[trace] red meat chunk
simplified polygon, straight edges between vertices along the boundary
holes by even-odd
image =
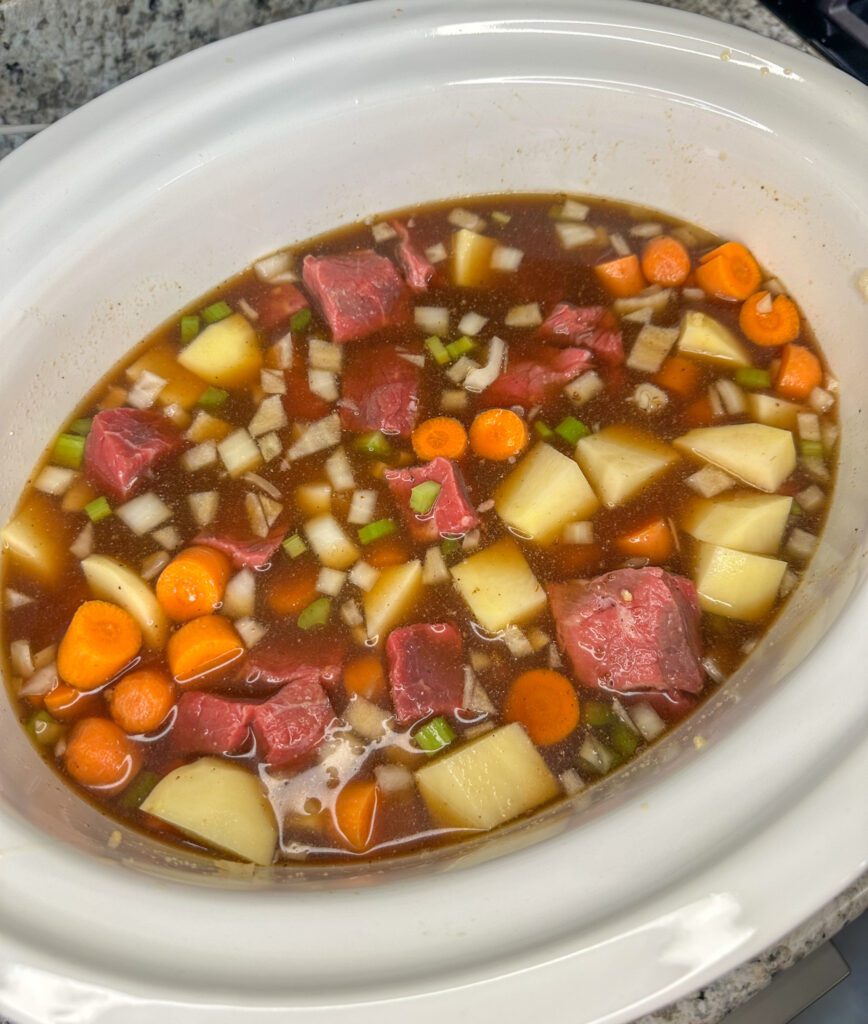
[[[266,694],[287,683],[301,681],[318,683],[330,690],[340,679],[346,651],[343,644],[282,637],[277,639],[264,641],[255,647],[248,656],[241,667],[238,684],[247,694]]]
[[[440,456],[423,466],[385,471],[384,477],[395,501],[404,516],[415,539],[421,543],[436,542],[442,535],[464,535],[479,525],[479,517],[471,502],[460,469],[452,462]],[[409,504],[412,489],[417,485],[427,481],[434,481],[440,484],[441,489],[431,510],[423,516],[412,511]]]
[[[592,357],[588,350],[580,348],[561,349],[542,349],[533,360],[522,360],[511,364],[480,396],[482,403],[488,407],[499,406],[506,407],[519,406],[527,410],[554,398],[558,391],[585,371]]]
[[[436,272],[435,268],[420,250],[412,243],[407,227],[395,219],[389,223],[399,236],[399,241],[396,251],[397,259],[409,287],[415,292],[425,292]]]
[[[303,281],[314,297],[330,327],[334,342],[341,343],[362,339],[387,327],[402,325],[408,321],[411,309],[408,289],[391,261],[371,250],[361,250],[349,254],[323,257],[306,256],[303,262]]]
[[[585,686],[624,692],[647,690],[698,693],[703,689],[704,675],[700,662],[699,604],[693,582],[656,567],[638,569],[620,569],[592,579],[549,585],[548,592],[559,644],[569,659],[580,682]]]
[[[241,539],[226,535],[208,534],[200,534],[195,538],[193,543],[214,548],[227,554],[237,568],[260,568],[272,560],[286,533],[285,528],[281,526],[271,530],[265,538]]]
[[[173,747],[176,753],[183,755],[196,754],[230,754],[238,752],[245,744],[249,735],[249,726],[253,719],[254,705],[202,692],[189,692],[181,695],[178,701],[175,721],[171,733]]]
[[[392,701],[398,723],[405,724],[417,721],[433,714],[454,714],[461,706],[463,698],[463,646],[461,637],[456,627],[450,623],[417,624],[393,630],[388,637],[386,649],[389,666],[389,683]]]
[[[302,365],[298,365],[289,370],[285,371],[286,391],[283,397],[283,405],[289,418],[293,420],[315,421],[328,415],[332,409],[332,404],[310,391],[306,368]]]
[[[622,335],[612,314],[605,306],[578,307],[569,303],[558,303],[538,330],[538,336],[544,341],[563,346],[583,346],[589,348],[604,364],[619,365],[624,362]]]
[[[117,501],[127,499],[149,479],[156,468],[184,446],[184,441],[178,432],[166,418],[157,411],[126,408],[99,411],[94,417],[91,430],[87,437],[84,453],[84,469],[87,480],[96,489]]]
[[[255,326],[264,331],[288,327],[290,318],[297,312],[308,307],[308,301],[304,294],[291,283],[281,283],[272,286],[266,291],[248,300],[257,315]]]
[[[359,348],[344,369],[340,407],[341,422],[344,429],[355,431],[380,430],[384,433],[408,437],[415,426],[419,404],[420,373],[419,368],[400,356],[391,345]]]
[[[282,687],[272,698],[261,704],[253,706],[252,728],[256,737],[258,754],[263,762],[275,767],[281,767],[302,760],[319,746],[335,717],[329,698],[321,685],[312,679],[297,679]]]

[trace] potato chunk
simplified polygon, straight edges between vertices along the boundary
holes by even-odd
[[[721,366],[746,367],[751,365],[750,357],[741,342],[721,323],[704,313],[696,311],[689,311],[684,314],[681,324],[677,347],[680,354],[688,356]]]
[[[319,560],[330,569],[347,570],[359,557],[358,549],[335,518],[330,514],[324,514],[308,520],[304,525],[304,530],[311,547]]]
[[[556,797],[561,792],[558,783],[529,737],[517,722],[490,732],[421,768],[416,773],[417,786],[432,816],[443,825],[487,830],[512,819]]]
[[[545,592],[536,579],[517,544],[509,538],[505,538],[467,559],[450,570],[456,586],[478,623],[489,632],[498,632],[513,624],[520,624],[538,617],[546,607]]]
[[[793,430],[797,428],[798,414],[806,409],[802,406],[773,396],[751,391],[746,396],[748,415],[754,421],[782,429]]]
[[[158,404],[165,406],[176,404],[185,409],[192,408],[205,391],[206,385],[200,376],[183,367],[178,361],[179,353],[170,342],[164,341],[152,346],[127,368],[127,376],[134,381],[144,372],[149,372],[166,380],[166,384],[157,397]]]
[[[571,521],[588,519],[599,507],[599,501],[577,463],[548,444],[540,443],[529,452],[499,486],[495,494],[495,509],[502,520],[525,536],[542,543],[555,539],[564,525]]]
[[[673,442],[676,447],[720,468],[746,483],[768,493],[775,492],[796,467],[796,449],[791,432],[762,424],[736,424],[714,427],[694,429]]]
[[[367,636],[372,640],[379,638],[382,642],[390,630],[404,621],[411,613],[423,590],[422,567],[420,560],[414,560],[403,565],[391,566],[382,570],[372,588],[364,595],[362,600],[366,623]]]
[[[701,609],[724,617],[747,621],[756,621],[766,615],[774,605],[787,565],[784,561],[708,543],[701,543],[696,564],[695,578]]]
[[[95,596],[121,606],[135,619],[141,629],[147,646],[157,649],[164,646],[168,627],[168,621],[154,593],[146,582],[134,570],[108,556],[95,554],[82,559],[81,566],[90,589]]]
[[[2,530],[0,537],[3,547],[7,549],[12,560],[38,578],[48,582],[56,580],[67,558],[67,531],[55,505],[47,498],[37,492],[32,492],[17,514]]]
[[[492,276],[491,265],[491,258],[497,243],[495,239],[477,233],[463,227],[452,236],[452,277],[454,285],[462,287],[483,287],[489,284]]]
[[[159,782],[142,803],[141,810],[166,822],[197,841],[260,865],[268,865],[272,863],[277,841],[277,828],[273,813],[258,778],[239,766],[214,757],[205,757],[172,771]]]
[[[178,363],[208,383],[221,388],[241,387],[258,377],[262,364],[262,355],[254,329],[244,316],[236,313],[206,327],[178,356]]]
[[[742,551],[768,555],[775,554],[779,549],[793,501],[790,496],[743,492],[712,499],[697,499],[691,502],[682,522],[683,529],[696,539]]]
[[[679,460],[678,454],[669,446],[634,428],[625,426],[612,426],[583,438],[578,443],[576,451],[577,460],[599,498],[607,508],[614,508],[627,502]]]

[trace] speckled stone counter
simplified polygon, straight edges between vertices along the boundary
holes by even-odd
[[[46,125],[113,86],[193,48],[249,28],[321,8],[337,6],[354,0],[0,0],[0,157]],[[766,986],[774,976],[808,954],[868,908],[868,872],[822,910],[765,953],[744,964],[701,991],[635,1023],[640,1024],[718,1024],[729,1012]],[[806,48],[791,31],[753,0],[663,0],[667,5],[737,24],[790,45]]]

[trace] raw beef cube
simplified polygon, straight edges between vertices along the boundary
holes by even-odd
[[[604,306],[579,307],[568,303],[558,303],[538,330],[538,336],[545,341],[562,346],[583,346],[588,348],[605,364],[618,365],[624,362],[624,353],[621,333],[611,312]]]
[[[585,686],[627,692],[643,690],[701,692],[705,676],[700,663],[699,604],[693,582],[656,567],[638,569],[620,569],[592,579],[549,585],[548,592],[559,644],[569,659],[580,682]]]
[[[404,516],[415,539],[421,543],[435,542],[442,536],[464,535],[479,526],[479,517],[471,502],[460,469],[452,462],[440,456],[425,465],[385,471],[384,477],[395,501]],[[415,513],[410,507],[411,492],[415,486],[426,481],[434,481],[441,485],[441,489],[431,510],[423,515]]]
[[[306,256],[303,262],[303,280],[317,302],[331,330],[334,342],[341,343],[362,339],[387,327],[403,325],[410,317],[409,293],[403,280],[390,260],[370,250],[361,250],[349,254],[323,257]]]
[[[404,725],[434,714],[452,714],[461,707],[463,695],[462,639],[456,627],[450,623],[417,624],[393,630],[388,637],[386,649],[389,666],[389,683],[392,701],[398,723]]]
[[[282,767],[302,760],[319,746],[335,716],[327,694],[320,684],[310,679],[297,679],[285,685],[271,698],[253,709],[252,727],[256,737],[258,754],[261,761],[274,767]]]
[[[436,272],[435,268],[412,242],[407,227],[395,219],[389,223],[399,236],[399,241],[396,251],[397,259],[409,287],[415,292],[425,292]]]
[[[528,410],[553,398],[564,386],[584,372],[593,357],[588,350],[579,348],[542,349],[533,360],[521,360],[510,365],[481,395],[482,404],[489,407],[497,406],[506,407],[519,406]]]
[[[182,437],[167,419],[157,411],[126,408],[99,411],[95,416],[85,444],[84,469],[87,480],[99,491],[118,501],[127,499],[149,479],[155,469],[184,446]]]
[[[391,345],[358,348],[344,369],[340,407],[341,422],[344,429],[355,431],[379,430],[387,434],[409,437],[416,423],[419,401],[419,368],[400,356]]]
[[[318,683],[330,690],[340,679],[345,653],[344,645],[289,637],[281,637],[274,640],[267,640],[254,648],[241,667],[238,684],[246,693],[259,694],[270,692],[287,683],[301,681]]]
[[[245,744],[249,735],[249,726],[253,718],[254,706],[248,703],[232,700],[202,692],[189,692],[181,695],[178,701],[175,721],[171,733],[172,745],[177,754],[230,754],[238,752]]]
[[[285,528],[281,526],[271,530],[265,538],[243,540],[226,535],[210,534],[202,534],[193,539],[195,544],[211,547],[221,551],[228,555],[237,568],[260,568],[272,560],[286,533]]]
[[[281,283],[272,286],[262,293],[249,299],[249,303],[258,315],[254,325],[265,332],[279,328],[288,329],[290,319],[296,313],[308,306],[308,300],[300,290],[291,283]]]

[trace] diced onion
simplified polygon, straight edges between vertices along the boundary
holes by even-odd
[[[349,573],[349,581],[360,589],[365,592],[371,590],[379,577],[380,571],[376,568],[363,561],[358,561],[351,569]]]
[[[56,664],[51,663],[35,671],[19,690],[18,695],[23,697],[38,696],[46,694],[58,684],[59,680]]]
[[[248,432],[254,438],[270,432],[279,430],[287,426],[288,422],[282,398],[278,393],[264,399],[260,404],[248,426]]]
[[[304,531],[310,546],[321,562],[331,568],[343,568],[355,561],[358,553],[355,547],[336,519],[327,513],[305,521]]]
[[[460,335],[471,337],[476,337],[488,321],[488,318],[478,313],[472,311],[463,315],[459,322],[457,330]]]
[[[449,334],[449,311],[448,307],[418,306],[414,308],[414,322],[421,330],[430,335],[445,336]]]
[[[705,294],[703,290],[699,288],[690,287],[686,287],[682,289],[681,295],[684,300],[690,302],[699,302],[705,300]]]
[[[33,663],[31,650],[29,641],[24,639],[17,639],[10,644],[10,660],[11,666],[15,674],[24,678],[28,678],[33,675],[35,668]]]
[[[633,401],[639,410],[648,413],[655,413],[663,410],[669,402],[667,393],[659,387],[648,382],[643,382],[636,386],[633,396]]]
[[[343,717],[347,724],[362,738],[373,741],[382,737],[386,730],[386,723],[389,716],[385,710],[376,704],[358,695],[354,695],[344,710]]]
[[[613,303],[614,311],[620,316],[633,313],[645,308],[651,308],[652,314],[662,312],[668,304],[672,293],[670,289],[662,289],[658,286],[651,286],[636,296],[616,299]]]
[[[563,529],[561,539],[562,543],[584,545],[594,543],[594,534],[593,523],[588,521],[568,523]]]
[[[346,454],[342,448],[338,448],[325,462],[325,470],[334,491],[338,492],[352,490],[355,485],[352,469]]]
[[[439,546],[434,546],[427,549],[424,560],[422,578],[423,583],[427,585],[434,585],[450,581],[451,577],[443,555]]]
[[[141,536],[150,532],[172,517],[172,511],[154,492],[147,492],[119,506],[115,510],[116,515],[134,534]]]
[[[168,525],[152,532],[151,536],[160,546],[169,551],[177,549],[180,546],[182,539],[176,527],[172,525]]]
[[[771,278],[762,283],[761,289],[769,292],[773,297],[785,293],[785,289],[782,283],[776,278]]]
[[[129,391],[127,397],[127,403],[136,409],[146,409],[152,407],[167,384],[166,379],[144,369],[137,377],[133,386]]]
[[[477,549],[481,542],[481,532],[477,529],[468,532],[463,538],[462,543],[462,550],[466,552],[472,551]]]
[[[799,578],[797,574],[787,569],[782,579],[779,591],[780,597],[787,597],[795,588],[799,582]]]
[[[235,620],[234,625],[237,632],[248,649],[253,647],[261,641],[268,632],[268,626],[250,617],[243,617]]]
[[[632,251],[628,242],[621,233],[610,233],[610,243],[617,256],[622,257],[630,255]]]
[[[512,307],[507,311],[504,321],[505,325],[511,327],[527,328],[537,326],[542,323],[543,318],[538,303],[534,302]]]
[[[555,669],[562,667],[563,663],[558,647],[555,643],[551,643],[548,648],[548,666]]]
[[[630,313],[626,314],[620,318],[624,321],[633,323],[646,324],[650,323],[653,318],[653,310],[647,306]]]
[[[398,351],[397,355],[407,362],[420,368],[424,368],[426,364],[425,355],[402,351]]]
[[[471,666],[464,665],[464,686],[462,698],[462,708],[480,714],[496,714],[496,709],[487,692],[478,681]]]
[[[33,598],[19,591],[12,588],[6,588],[4,595],[4,609],[8,611],[16,610],[33,602]]]
[[[470,740],[475,739],[487,733],[492,731],[495,727],[494,723],[490,721],[484,721],[480,723],[464,730],[464,735],[465,739]]]
[[[839,428],[835,423],[824,421],[821,426],[821,431],[823,447],[827,452],[831,452],[834,448],[839,435]]]
[[[595,371],[589,371],[578,377],[564,388],[564,393],[575,405],[580,406],[585,404],[604,391],[605,387],[603,380]]]
[[[254,272],[261,281],[268,282],[291,282],[298,279],[292,271],[292,256],[290,252],[282,251],[266,257],[254,263]]]
[[[272,498],[278,500],[282,498],[282,492],[273,484],[258,474],[252,473],[245,473],[243,479],[264,492]]]
[[[712,385],[708,391],[708,398],[713,417],[718,418],[724,416],[724,406],[717,388]]]
[[[192,419],[190,413],[176,402],[164,406],[162,411],[164,416],[180,429],[185,429],[190,426]]]
[[[446,247],[441,243],[436,243],[425,250],[426,257],[430,263],[434,264],[445,261],[448,257],[448,253]]]
[[[825,462],[822,458],[815,456],[803,456],[800,460],[801,465],[810,476],[822,483],[827,483],[830,479],[830,472]]]
[[[35,670],[38,670],[56,661],[57,647],[59,645],[53,644],[45,647],[33,654],[32,659]]]
[[[375,243],[382,243],[388,241],[397,237],[397,232],[387,222],[381,221],[372,225],[371,230]]]
[[[788,556],[796,559],[806,561],[812,556],[817,546],[818,538],[814,535],[800,528],[794,528],[788,539],[785,547],[785,551]]]
[[[806,511],[810,512],[815,511],[822,507],[825,503],[826,499],[825,493],[817,485],[813,484],[796,495],[796,500],[801,507]]]
[[[506,343],[495,335],[491,340],[485,365],[477,369],[470,370],[464,379],[463,383],[465,390],[476,393],[483,391],[493,383],[501,373],[506,358],[507,348]]]
[[[704,670],[714,683],[719,684],[725,680],[726,676],[714,658],[710,656],[706,656],[701,663]]]
[[[835,398],[830,392],[819,387],[815,387],[812,391],[808,398],[808,403],[810,407],[818,413],[822,414],[828,411],[832,408],[835,402]]]
[[[514,625],[510,625],[501,633],[500,637],[512,656],[517,658],[529,656],[533,653],[533,648],[528,639],[521,629]]]
[[[221,611],[224,615],[232,619],[236,619],[253,616],[255,611],[256,587],[256,578],[254,572],[249,568],[243,568],[232,577],[228,582],[225,589]]]
[[[308,364],[311,369],[321,370],[336,374],[341,373],[343,352],[341,346],[316,338],[311,338],[308,343]]]
[[[259,497],[269,528],[273,526],[283,511],[283,504],[273,499],[266,494],[261,494]]]
[[[446,370],[446,375],[452,383],[457,384],[462,383],[467,375],[473,370],[480,368],[478,363],[466,356],[461,356],[455,363]]]
[[[284,370],[291,369],[293,364],[294,350],[293,342],[291,334],[288,334],[276,342],[268,349],[266,354],[269,364],[277,369]]]
[[[539,627],[532,627],[526,631],[527,638],[535,653],[548,646],[552,639]]]
[[[256,469],[262,461],[261,453],[254,439],[246,429],[240,428],[229,435],[217,444],[217,451],[227,471],[231,477],[236,478]]]
[[[311,369],[308,372],[308,385],[311,392],[329,403],[335,402],[339,397],[339,390],[335,374],[325,370]]]
[[[554,225],[563,249],[571,250],[597,241],[598,235],[596,229],[584,223],[564,222],[559,222]]]
[[[663,228],[661,224],[656,222],[644,222],[639,224],[634,225],[629,229],[629,233],[632,237],[645,239],[654,237],[663,233]]]
[[[486,652],[474,649],[470,651],[470,665],[475,672],[483,672],[491,666],[491,658]]]
[[[756,304],[755,311],[761,315],[769,315],[773,310],[773,299],[771,294],[767,292]]]
[[[265,538],[269,530],[269,526],[264,508],[263,507],[259,495],[249,491],[245,496],[244,501],[245,510],[250,528],[255,537]]]
[[[47,465],[41,471],[34,482],[35,489],[47,494],[57,496],[63,495],[70,487],[77,475],[75,471],[69,468]]]
[[[468,407],[469,401],[469,397],[468,393],[462,390],[448,389],[441,393],[440,407],[443,412],[462,412]]]
[[[347,517],[347,522],[353,525],[365,525],[373,521],[376,508],[378,494],[377,490],[358,490],[353,493]]]
[[[172,558],[165,549],[148,555],[143,561],[141,567],[140,574],[143,580],[149,581],[159,575]]]
[[[215,519],[219,503],[219,495],[217,491],[209,491],[205,492],[195,492],[188,495],[188,505],[193,519],[197,526],[202,527],[209,525]]]
[[[413,788],[415,784],[413,774],[407,767],[397,764],[380,764],[373,770],[378,790],[385,794],[402,792]]]
[[[628,368],[637,371],[645,373],[657,373],[677,340],[678,332],[676,328],[665,328],[646,324],[642,328],[636,338],[626,362]]]
[[[716,387],[725,411],[730,415],[736,416],[745,415],[747,408],[745,395],[742,389],[729,378],[723,377],[717,382]]]
[[[270,432],[256,439],[257,443],[264,462],[269,462],[276,458],[282,454],[283,448],[279,435],[275,432]]]
[[[578,752],[579,758],[595,771],[601,774],[608,772],[613,763],[613,753],[590,733],[585,738]]]
[[[518,270],[524,255],[523,251],[517,248],[505,246],[496,246],[492,253],[490,264],[491,269],[503,272],[514,272]]]
[[[258,312],[243,298],[238,299],[238,309],[248,320],[253,321],[258,320],[259,316]]]
[[[455,208],[450,213],[447,218],[449,222],[456,227],[478,232],[484,230],[486,223],[483,218],[472,212],[462,208]]]
[[[203,410],[199,410],[186,432],[186,438],[195,443],[199,443],[225,436],[229,429],[229,425],[223,421],[211,415]]]
[[[361,610],[356,601],[351,599],[342,604],[340,610],[340,615],[345,624],[351,627],[361,626],[364,620]]]
[[[711,498],[734,486],[736,482],[734,478],[716,467],[708,465],[697,471],[687,478],[685,482],[690,488],[705,498]]]
[[[561,206],[558,216],[560,220],[569,221],[584,221],[590,211],[590,207],[573,199],[566,199]]]
[[[636,727],[647,742],[651,742],[664,732],[666,728],[665,722],[650,704],[644,702],[631,706],[631,717]]]
[[[322,567],[319,572],[316,583],[316,588],[317,592],[331,597],[337,597],[343,587],[347,577],[346,572],[333,569],[326,567]]]
[[[270,369],[266,368],[261,371],[260,378],[260,385],[264,393],[268,395],[282,395],[286,393],[286,381],[284,372],[279,369]]]
[[[798,436],[803,440],[812,441],[821,441],[820,421],[817,415],[813,413],[799,412],[797,415]]]
[[[583,791],[586,787],[585,783],[574,769],[570,768],[561,773],[559,777],[564,792],[569,796],[573,796]]]
[[[339,415],[335,413],[310,424],[291,446],[287,452],[287,458],[292,461],[308,456],[322,450],[336,446],[340,443],[341,435],[341,425]]]
[[[183,452],[180,458],[181,465],[188,472],[195,472],[213,465],[217,460],[218,455],[216,443],[212,440],[207,440]]]

